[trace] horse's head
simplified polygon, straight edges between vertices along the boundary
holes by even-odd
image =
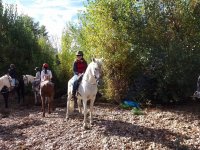
[[[102,70],[102,61],[104,60],[100,59],[97,59],[93,58],[92,61],[93,62],[92,65],[91,70],[92,74],[95,78],[97,82],[98,84],[99,82],[99,80],[101,76]]]
[[[23,75],[23,80],[25,85],[28,85],[29,81],[27,75]]]
[[[26,86],[30,83],[33,83],[34,81],[34,79],[35,77],[31,75],[23,75],[23,81]]]
[[[10,91],[11,87],[14,87],[16,85],[13,85],[12,79],[8,74],[4,76],[3,79],[4,87],[5,85],[8,89],[9,88]]]

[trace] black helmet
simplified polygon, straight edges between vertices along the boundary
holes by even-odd
[[[10,64],[10,68],[14,69],[15,67],[15,65],[14,64]]]
[[[39,67],[35,67],[35,71],[40,71]]]
[[[76,56],[83,56],[83,52],[81,51],[77,51],[76,54]]]

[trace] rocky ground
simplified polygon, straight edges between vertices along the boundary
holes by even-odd
[[[84,130],[82,127],[83,116],[76,111],[72,117],[68,120],[65,119],[65,107],[57,107],[52,114],[47,114],[45,118],[42,118],[41,110],[41,106],[34,106],[30,105],[26,106],[10,105],[10,109],[3,109],[1,104],[0,127],[0,149],[3,150],[30,150],[55,150],[63,150],[78,149],[82,150],[87,149],[95,150],[99,149],[106,150],[112,150],[117,149],[121,150],[125,149],[142,150],[156,150],[183,149],[187,150],[200,149],[200,102],[196,102],[181,106],[149,108],[145,108],[142,110],[146,113],[142,115],[133,115],[130,110],[124,110],[115,105],[103,103],[95,103],[94,112],[94,124],[90,130]]]

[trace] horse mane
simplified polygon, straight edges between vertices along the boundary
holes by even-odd
[[[0,78],[1,79],[5,78],[7,75],[6,73],[5,75],[4,75],[1,77]]]
[[[45,75],[44,77],[44,81],[50,81],[50,76],[49,75]]]
[[[85,77],[84,77],[86,80],[92,78],[88,76],[90,75],[88,74],[91,74],[91,68],[94,62],[95,63],[99,66],[97,67],[101,67],[102,65],[102,59],[100,59],[92,58],[92,61],[88,66],[84,74]]]

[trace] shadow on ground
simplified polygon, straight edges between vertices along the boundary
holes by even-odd
[[[118,120],[112,121],[108,120],[104,120],[100,119],[102,120],[95,121],[95,124],[102,127],[105,127],[105,130],[103,134],[107,136],[112,136],[127,137],[131,138],[131,141],[137,141],[142,140],[146,142],[153,142],[164,145],[170,149],[192,149],[192,147],[184,146],[186,145],[181,145],[181,141],[182,141],[185,139],[189,139],[189,137],[179,134],[171,132],[171,131],[164,129],[155,129],[142,126],[140,126],[125,122],[121,121],[116,121]]]
[[[22,134],[24,133],[20,130],[35,126],[39,126],[45,124],[45,122],[40,120],[26,118],[25,120],[24,118],[24,121],[19,123],[7,126],[6,125],[4,126],[5,125],[0,125],[0,139],[4,141],[10,141],[20,139],[20,140],[24,140],[28,137]]]

